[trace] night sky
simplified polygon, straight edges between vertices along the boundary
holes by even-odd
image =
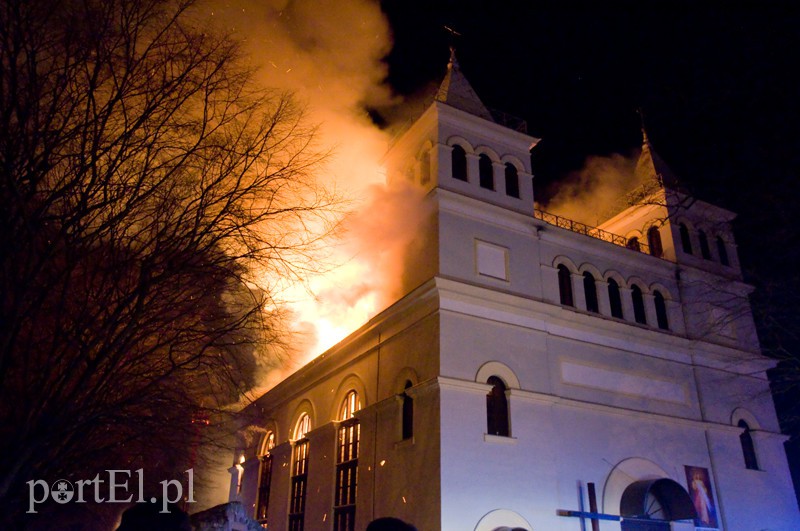
[[[762,186],[796,173],[800,160],[798,51],[800,47],[800,17],[786,9],[746,7],[695,7],[696,2],[574,3],[551,4],[463,0],[435,2],[387,0],[382,5],[394,32],[394,47],[387,60],[390,68],[389,82],[401,94],[414,94],[442,78],[450,44],[455,44],[461,67],[486,105],[527,119],[530,134],[543,139],[533,154],[538,193],[547,195],[548,184],[570,170],[579,168],[588,154],[628,153],[641,144],[638,109],[643,109],[649,135],[656,149],[678,175],[704,198],[743,213],[755,183]],[[443,27],[447,26],[462,34],[454,37]]]
[[[398,93],[413,99],[439,83],[444,74],[451,44],[455,45],[461,68],[486,105],[527,119],[529,133],[542,139],[532,153],[536,200],[545,203],[565,176],[581,167],[587,155],[630,154],[641,145],[640,119],[636,109],[642,109],[651,144],[695,196],[738,213],[735,230],[746,280],[757,287],[752,299],[764,349],[771,354],[800,356],[800,312],[796,308],[800,295],[800,247],[797,192],[800,163],[800,16],[785,3],[714,4],[695,2],[540,2],[385,0],[381,3],[394,33],[394,46],[387,59],[390,83]],[[796,392],[779,396],[779,401],[790,413],[783,418],[783,427],[800,440],[800,401]],[[793,390],[800,389],[800,368],[790,372]],[[461,34],[454,37],[445,26]]]

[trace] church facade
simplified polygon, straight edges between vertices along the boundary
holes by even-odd
[[[712,529],[739,531],[800,529],[800,520],[765,371],[771,364],[761,355],[731,228],[733,213],[685,195],[645,138],[638,169],[651,183],[602,225],[593,228],[534,208],[529,151],[537,140],[487,110],[453,60],[432,106],[394,142],[386,158],[389,183],[408,182],[423,190],[428,213],[405,265],[405,295],[350,336],[266,393],[242,413],[242,426],[262,434],[244,440],[231,469],[231,496],[271,531],[363,530],[371,519],[383,516],[399,517],[426,531],[569,530],[638,531]]]

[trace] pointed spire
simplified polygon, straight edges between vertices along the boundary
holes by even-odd
[[[637,110],[637,114],[639,114],[641,125],[641,129],[643,140],[643,145],[649,146],[649,140],[646,132],[644,112],[640,106]]]
[[[653,149],[646,130],[643,110],[641,108],[636,111],[640,116],[641,121],[642,143],[641,152],[636,167],[635,171],[641,182],[648,184],[653,183],[661,187],[670,188],[677,190],[681,188],[678,180],[673,172],[658,154]]]
[[[481,101],[477,94],[461,71],[455,52],[455,48],[450,46],[450,58],[447,68],[447,72],[437,92],[435,100],[490,121],[494,121],[490,112]]]
[[[450,46],[450,57],[449,62],[447,66],[448,70],[452,70],[454,68],[460,68],[458,64],[457,58],[455,52],[455,48],[454,46]]]

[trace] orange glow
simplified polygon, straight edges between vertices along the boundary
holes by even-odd
[[[350,334],[382,309],[397,284],[398,267],[391,263],[407,237],[387,228],[397,210],[386,207],[387,197],[381,160],[388,146],[388,138],[374,126],[364,111],[364,106],[386,104],[393,98],[384,83],[387,71],[382,59],[391,48],[390,30],[379,4],[368,0],[343,0],[331,3],[321,3],[314,0],[232,0],[228,2],[214,2],[203,14],[224,32],[231,33],[242,41],[250,62],[260,68],[256,80],[262,85],[291,91],[307,105],[310,121],[320,124],[319,147],[333,150],[334,155],[317,179],[321,185],[345,195],[352,202],[342,238],[328,246],[325,264],[337,265],[322,273],[293,283],[284,279],[262,278],[264,284],[274,288],[276,298],[271,304],[290,309],[291,350],[290,370],[297,369]],[[258,391],[264,391],[288,374],[266,373]]]

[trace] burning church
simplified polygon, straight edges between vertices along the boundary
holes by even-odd
[[[374,517],[397,516],[426,531],[683,530],[700,528],[736,531],[800,529],[800,520],[765,372],[772,362],[762,357],[733,238],[731,212],[686,195],[646,138],[637,167],[648,183],[599,226],[588,226],[534,208],[529,149],[538,142],[512,121],[485,108],[453,58],[433,104],[395,140],[385,158],[388,184],[411,183],[424,193],[425,218],[404,264],[403,296],[349,336],[259,398],[242,412],[242,426],[257,426],[264,436],[238,449],[231,472],[230,499],[270,530],[362,530]]]

